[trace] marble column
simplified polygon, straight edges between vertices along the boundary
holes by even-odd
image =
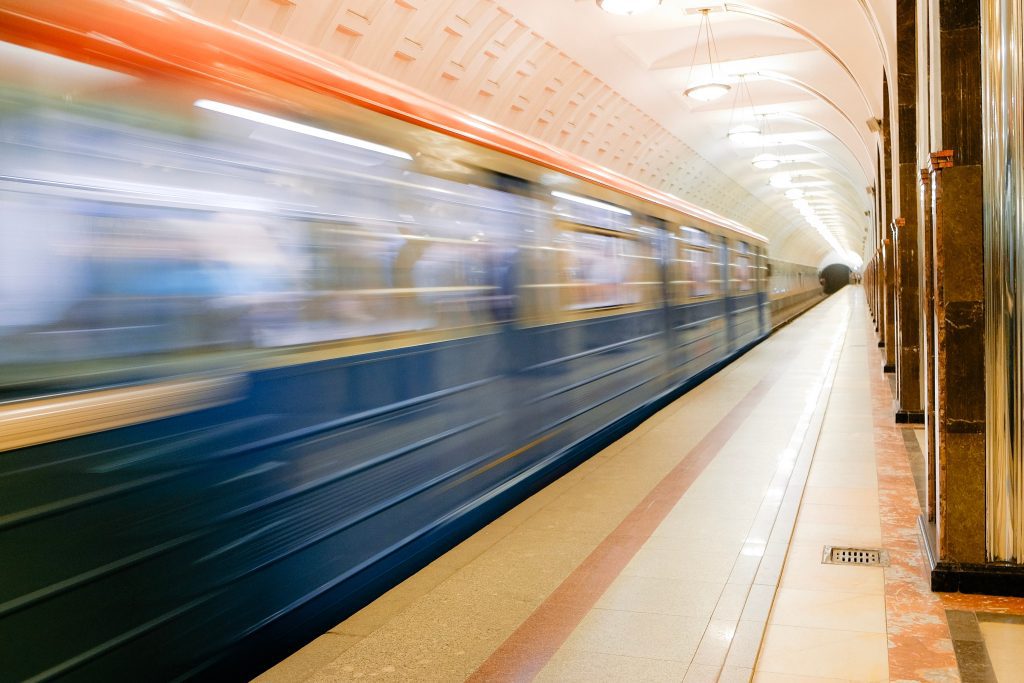
[[[920,306],[918,268],[919,259],[917,205],[918,171],[916,160],[917,39],[916,34],[916,0],[897,0],[897,53],[898,171],[900,216],[891,223],[895,253],[895,279],[896,315],[895,334],[896,394],[895,420],[902,423],[921,423],[923,419],[920,361]]]
[[[901,217],[893,221],[892,231],[895,257],[895,268],[897,304],[896,329],[896,385],[897,389],[895,418],[897,423],[921,423],[924,419],[921,402],[920,359],[920,338],[919,331],[920,307],[918,285],[918,266],[917,221]],[[917,185],[912,177],[910,181],[911,189]]]
[[[893,243],[890,234],[890,222],[893,215],[892,179],[893,167],[892,162],[891,123],[888,79],[883,76],[883,117],[880,134],[880,167],[881,173],[880,210],[878,224],[883,240],[883,257],[881,265],[884,272],[883,291],[885,313],[882,339],[884,343],[884,372],[894,372],[897,352],[896,331],[897,300],[895,268],[896,262]]]
[[[984,325],[984,288],[982,262],[981,169],[979,164],[959,166],[954,163],[952,151],[942,151],[932,155],[930,170],[934,271],[937,425],[938,548],[940,562],[980,563],[985,560],[985,438]]]

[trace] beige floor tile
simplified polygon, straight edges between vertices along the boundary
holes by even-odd
[[[710,619],[725,583],[701,582],[682,582],[672,579],[668,579],[623,575],[616,579],[595,605],[596,608],[678,615],[683,616],[700,617],[706,620]]]
[[[772,624],[852,631],[860,631],[885,634],[886,630],[885,596],[877,594],[855,593],[798,589],[784,586],[777,593],[770,620]]]
[[[715,620],[733,622],[738,621],[742,613],[750,586],[743,584],[731,583],[727,583],[719,599],[712,617]]]
[[[804,502],[814,504],[871,507],[878,509],[877,489],[873,488],[852,487],[813,486],[809,485],[805,488]]]
[[[432,590],[459,571],[459,561],[445,561],[445,555],[388,591],[376,600],[333,628],[331,632],[338,634],[365,636],[375,631],[404,610],[415,601]],[[469,546],[476,546],[478,542],[468,538]]]
[[[849,681],[885,681],[888,677],[888,655],[886,634],[799,627],[769,624],[756,667],[757,672],[825,678],[836,678]]]
[[[858,547],[862,546],[881,547],[881,527],[878,522],[865,524],[824,524],[807,521],[799,520],[794,530],[792,541],[799,543],[818,543],[836,546],[847,546]]]
[[[316,639],[275,666],[254,679],[254,683],[297,683],[306,680],[318,670],[336,659],[356,643],[363,639],[359,636],[347,635],[328,632]]]
[[[780,584],[785,587],[810,590],[838,591],[884,595],[884,576],[882,567],[863,567],[821,564],[823,549],[822,544],[802,544],[794,543],[790,547]]]
[[[691,664],[687,671],[682,683],[716,683],[719,679],[721,672],[721,666],[717,665]]]
[[[727,580],[736,558],[734,553],[707,553],[703,555],[695,555],[689,552],[663,548],[644,547],[640,549],[624,569],[622,574],[627,575],[688,581],[699,581],[719,583]]]
[[[520,524],[520,528],[538,531],[584,532],[606,535],[615,529],[628,514],[631,508],[621,505],[609,510],[604,510],[597,506],[590,505],[581,507],[545,507]]]
[[[861,505],[853,506],[814,504],[805,501],[801,506],[799,512],[799,523],[809,523],[856,526],[865,525],[880,525],[879,509]]]
[[[877,472],[845,471],[841,468],[832,469],[825,466],[813,469],[807,481],[808,485],[813,486],[866,488],[877,489]]]
[[[1024,625],[979,620],[979,625],[994,673],[1000,683],[1023,680],[1024,674]]]
[[[625,681],[676,682],[682,680],[686,672],[686,663],[677,661],[658,660],[571,649],[563,649],[556,654],[533,681],[540,683],[586,683],[597,682],[620,683]]]
[[[754,584],[775,586],[779,583],[785,559],[785,555],[766,555],[762,559],[754,580]]]
[[[751,668],[731,666],[726,665],[722,670],[719,679],[719,683],[749,683],[753,673]]]
[[[482,663],[532,611],[535,606],[492,591],[485,587],[450,580],[419,599],[380,628],[348,649],[331,663],[317,670],[311,680],[321,683],[360,678],[378,680],[418,680],[429,681],[462,680]]]
[[[738,620],[724,620],[712,619],[708,624],[702,636],[697,650],[692,661],[694,665],[712,666],[719,668],[724,665],[725,660],[738,626]]]
[[[913,429],[914,435],[918,443],[919,449],[921,453],[925,453],[927,450],[925,429]]]
[[[651,536],[675,538],[709,539],[742,543],[748,534],[753,518],[738,518],[704,517],[687,509],[676,508],[666,517]]]
[[[563,648],[625,656],[675,661],[688,663],[696,651],[707,622],[702,618],[600,609],[594,609],[589,612],[566,642]]]
[[[837,683],[847,679],[826,678],[809,676],[802,676],[791,674],[779,674],[767,672],[761,672],[755,671],[752,679],[752,683]]]
[[[735,635],[727,656],[725,664],[726,668],[732,667],[750,669],[755,665],[759,649],[766,626],[764,621],[747,621],[741,620],[737,626]]]
[[[775,596],[775,586],[754,584],[750,588],[741,616],[741,620],[766,622]]]

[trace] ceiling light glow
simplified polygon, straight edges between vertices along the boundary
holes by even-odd
[[[753,166],[759,169],[766,170],[774,168],[779,165],[781,161],[778,156],[768,153],[762,153],[755,156],[752,161]]]
[[[206,99],[201,99],[194,102],[196,107],[277,128],[353,147],[411,161],[412,157],[403,151],[382,145],[296,122],[240,107]]]
[[[750,124],[740,124],[730,129],[727,135],[731,142],[741,145],[755,144],[760,140],[761,132],[757,127]]]
[[[725,95],[732,88],[728,84],[717,82],[706,82],[688,88],[684,91],[684,95],[703,102],[707,102],[715,100]]]
[[[597,5],[603,10],[611,14],[628,16],[647,12],[655,8],[660,4],[661,0],[597,0]]]
[[[588,198],[558,191],[552,191],[551,195],[555,197],[563,199],[583,205],[602,209],[623,215],[631,216],[632,212],[617,206]]]

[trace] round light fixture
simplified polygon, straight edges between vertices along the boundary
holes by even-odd
[[[742,145],[754,144],[760,140],[761,134],[760,130],[755,126],[748,124],[740,124],[729,130],[727,137],[734,143]]]
[[[661,0],[597,0],[597,5],[603,10],[612,14],[621,15],[633,15],[643,13],[651,10],[660,5]]]
[[[780,188],[787,187],[791,184],[791,176],[787,173],[775,173],[769,177],[769,184],[774,187]]]
[[[755,156],[752,161],[753,166],[756,168],[765,170],[774,168],[780,164],[781,160],[776,155],[768,153],[763,153]]]
[[[725,95],[732,88],[728,84],[717,82],[706,82],[688,88],[684,91],[684,95],[703,102],[707,102],[715,100]]]
[[[786,190],[785,195],[787,198],[794,199],[799,199],[803,197],[804,193],[802,189],[796,188],[793,188]]]

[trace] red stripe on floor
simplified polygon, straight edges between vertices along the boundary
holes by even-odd
[[[595,549],[504,642],[470,677],[468,681],[521,681],[533,679],[572,633],[579,623],[657,528],[697,478],[783,374],[788,363],[776,367],[750,390],[687,454]]]

